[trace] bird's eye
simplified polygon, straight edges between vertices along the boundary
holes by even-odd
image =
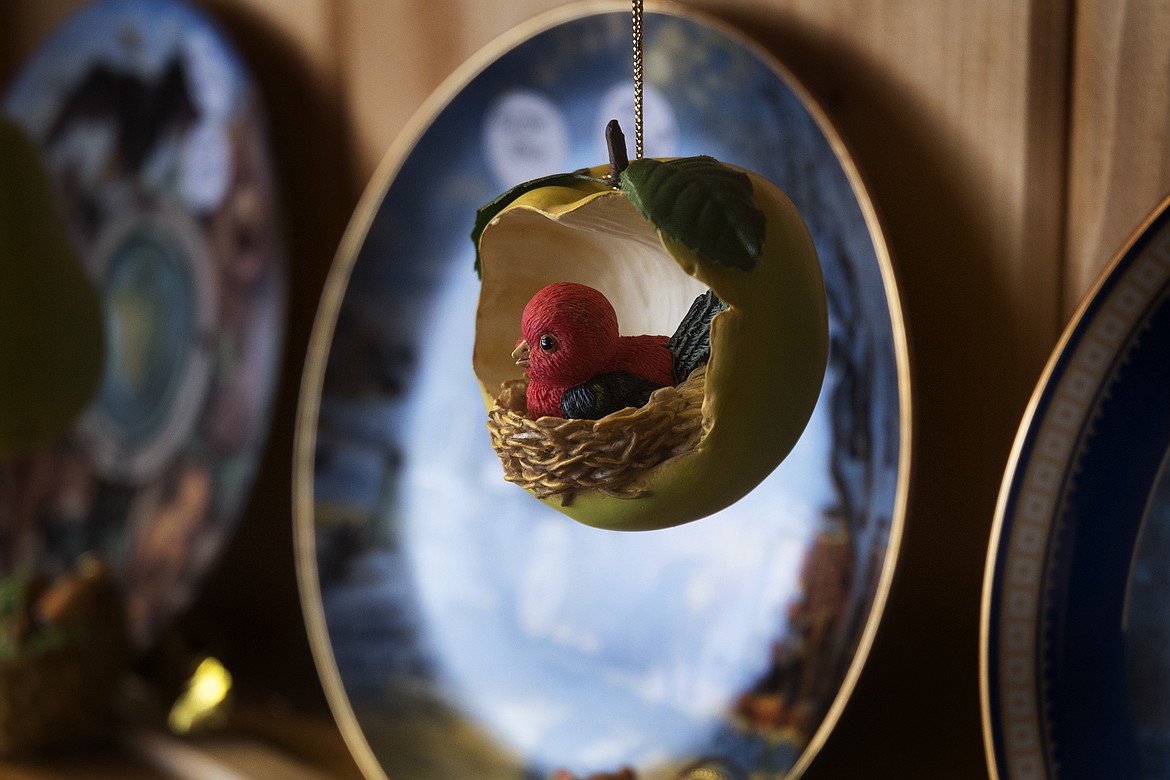
[[[539,345],[542,351],[547,352],[555,351],[559,345],[555,336],[551,334],[547,333],[541,335],[539,339]]]

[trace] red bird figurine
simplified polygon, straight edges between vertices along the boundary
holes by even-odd
[[[711,318],[726,306],[710,291],[698,297],[673,336],[645,335],[620,337],[616,313],[607,298],[600,292],[585,285],[560,281],[542,288],[525,306],[521,323],[522,336],[511,356],[528,371],[529,383],[526,396],[529,415],[533,418],[544,416],[596,419],[623,408],[644,406],[653,390],[684,381],[695,368],[705,363],[709,355],[709,327]]]

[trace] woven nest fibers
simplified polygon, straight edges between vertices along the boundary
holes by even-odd
[[[530,418],[525,410],[526,379],[508,381],[487,417],[493,447],[502,462],[506,480],[524,487],[540,499],[556,497],[566,506],[580,490],[594,490],[613,497],[638,498],[647,492],[639,479],[647,470],[692,449],[704,433],[706,424],[702,414],[706,369],[701,367],[679,386],[659,388],[643,407],[623,409],[597,420],[566,419],[554,417]]]

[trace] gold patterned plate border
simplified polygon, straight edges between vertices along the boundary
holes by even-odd
[[[1077,489],[1086,492],[1080,467],[1094,435],[1109,424],[1101,408],[1110,400],[1130,362],[1130,353],[1148,333],[1151,314],[1165,301],[1170,275],[1170,198],[1154,211],[1113,259],[1079,307],[1054,350],[1029,403],[1013,447],[998,501],[986,566],[981,615],[980,675],[984,743],[990,774],[996,780],[1038,780],[1081,775],[1083,767],[1062,766],[1052,723],[1068,717],[1053,700],[1060,693],[1052,667],[1054,655],[1062,650],[1052,622],[1054,614],[1081,606],[1068,603],[1066,579],[1072,548],[1070,526],[1078,522],[1105,525],[1115,520],[1108,517],[1081,518],[1071,513],[1070,502]],[[1103,632],[1120,631],[1121,615],[1096,615],[1088,612],[1067,617],[1101,626]],[[1152,442],[1164,452],[1165,443]],[[1069,729],[1062,736],[1067,744]]]

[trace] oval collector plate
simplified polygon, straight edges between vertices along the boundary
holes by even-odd
[[[715,516],[666,531],[620,534],[579,525],[504,481],[471,362],[478,284],[470,235],[476,208],[525,179],[606,162],[604,127],[612,117],[633,129],[629,5],[613,2],[572,7],[538,18],[479,55],[440,89],[387,156],[351,224],[330,277],[312,340],[298,419],[296,498],[299,568],[306,619],[319,668],[335,714],[368,777],[538,778],[564,770],[578,777],[633,767],[640,780],[683,776],[699,761],[712,778],[777,778],[802,771],[832,726],[857,676],[881,611],[900,535],[909,459],[909,396],[904,336],[890,266],[870,205],[837,138],[780,67],[742,37],[687,13],[655,6],[645,17],[646,156],[711,155],[768,176],[792,197],[809,222],[827,276],[833,348],[821,403],[800,444],[776,472],[749,496]]]
[[[1166,460],[1170,449],[1170,211],[1164,202],[1107,270],[1068,327],[1034,395],[1017,439],[1002,491],[989,555],[983,610],[983,691],[984,723],[989,762],[996,778],[1129,779],[1165,778],[1170,774],[1170,471]]]
[[[0,571],[32,566],[57,573],[86,551],[105,555],[123,582],[133,636],[141,649],[151,645],[174,615],[189,603],[200,580],[229,538],[258,466],[278,377],[285,316],[284,255],[264,118],[257,87],[232,45],[203,13],[174,0],[105,0],[88,5],[57,29],[15,79],[2,108],[40,146],[73,241],[103,300],[107,360],[99,391],[72,432],[55,445],[21,463],[0,464],[0,504],[15,507],[0,552]]]

